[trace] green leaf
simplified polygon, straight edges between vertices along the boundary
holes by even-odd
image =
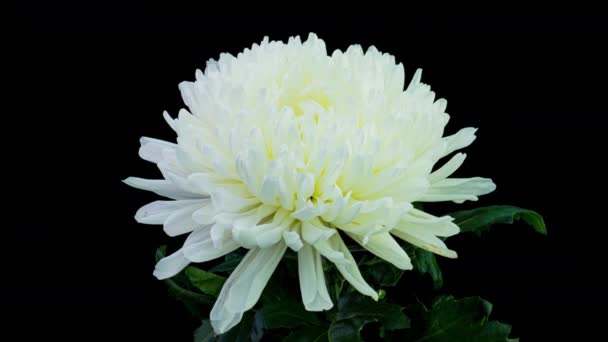
[[[184,272],[181,272],[174,277],[164,280],[164,282],[168,288],[169,293],[178,300],[183,303],[190,313],[199,318],[206,318],[208,315],[208,308],[213,304],[215,300],[213,297],[200,293],[196,292],[196,290],[184,274]],[[162,246],[157,249],[156,256],[157,261],[163,258],[166,254],[166,246]]]
[[[479,337],[479,341],[505,341],[510,342],[517,341],[520,339],[512,339],[508,338],[509,334],[510,334],[512,329],[511,325],[503,323],[496,321],[489,321],[484,325],[484,329],[480,332]]]
[[[223,272],[228,273],[232,272],[238,265],[244,256],[239,250],[237,250],[226,255],[224,258],[225,261],[211,268],[209,271],[213,273]]]
[[[346,320],[338,321],[332,324],[329,329],[329,334],[328,334],[330,341],[335,342],[363,341],[361,338],[360,334],[364,326],[369,323],[374,322],[374,319],[368,316],[364,317]]]
[[[252,341],[260,341],[264,335],[264,323],[262,315],[259,311],[257,311],[254,316],[252,324],[251,332],[250,336]]]
[[[395,286],[398,282],[403,274],[404,271],[399,269],[391,264],[375,256],[360,265],[360,269],[365,279],[368,279],[372,283],[380,287],[386,287]]]
[[[168,286],[169,291],[179,300],[188,303],[193,303],[200,304],[211,305],[216,301],[212,297],[202,294],[186,289],[181,285],[177,282],[171,279],[166,279],[165,282]]]
[[[226,279],[213,273],[205,271],[195,267],[189,266],[185,269],[185,273],[191,283],[198,289],[202,292],[217,298]]]
[[[479,341],[488,342],[509,341],[508,336],[511,331],[511,326],[495,321],[488,321],[492,308],[492,304],[478,297],[471,297],[456,300],[451,296],[445,296],[436,300],[427,314],[426,313],[425,325],[422,332],[416,341],[437,342],[460,341]]]
[[[260,312],[262,318],[266,329],[289,328],[295,327],[301,325],[320,325],[321,322],[315,313],[306,310],[301,302],[286,300],[287,301],[274,302],[263,306],[259,312]]]
[[[478,234],[483,231],[488,229],[492,224],[511,224],[515,221],[522,220],[532,227],[536,231],[545,235],[547,234],[545,223],[541,215],[534,211],[513,206],[503,205],[492,206],[477,208],[472,210],[460,211],[450,214],[454,219],[454,223],[458,225],[462,232],[474,232]]]
[[[156,258],[156,262],[160,261],[164,256],[166,256],[167,247],[166,245],[162,245],[157,249]]]
[[[435,254],[420,248],[413,246],[407,246],[409,247],[405,250],[410,257],[415,270],[417,270],[422,274],[429,274],[433,281],[433,286],[435,290],[440,289],[443,285],[443,279],[441,270],[438,264],[436,259]]]
[[[248,342],[252,341],[256,342],[261,340],[263,336],[263,330],[262,321],[258,317],[254,311],[250,310],[244,314],[242,319],[239,324],[238,324],[227,332],[219,336],[218,342]]]
[[[388,330],[402,329],[409,327],[409,319],[403,314],[402,309],[399,305],[376,301],[357,292],[352,292],[342,297],[338,304],[338,312],[336,316],[336,320],[340,320],[349,319],[357,317],[372,316]]]
[[[212,342],[217,341],[217,339],[209,320],[204,320],[199,328],[196,329],[194,333],[194,342]]]
[[[300,294],[297,290],[293,290],[299,288],[299,282],[297,276],[297,264],[290,264],[290,261],[284,259],[290,255],[286,253],[264,289],[261,296],[260,301],[264,306],[278,302],[287,301],[294,301],[301,304]],[[295,275],[290,273],[290,268],[296,271]]]
[[[361,341],[360,332],[366,324],[373,322],[379,322],[384,330],[395,330],[408,328],[410,323],[408,317],[402,312],[402,308],[398,305],[379,301],[377,302],[366,296],[353,292],[342,296],[339,301],[335,320],[330,327],[329,332],[329,338],[332,342],[353,341]]]
[[[324,266],[324,270],[326,281],[328,285],[328,290],[331,299],[334,303],[338,301],[345,287],[346,282],[344,277],[338,270],[336,266],[332,262],[328,262],[324,257],[322,261]]]
[[[328,332],[327,327],[311,326],[306,326],[293,330],[292,333],[282,340],[282,342],[328,342]]]

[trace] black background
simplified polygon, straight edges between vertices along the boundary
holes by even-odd
[[[157,177],[156,167],[137,158],[139,136],[173,139],[161,116],[163,109],[175,115],[182,106],[177,83],[194,78],[194,71],[222,52],[236,53],[267,36],[275,40],[316,32],[331,50],[358,43],[395,55],[405,66],[407,79],[417,67],[423,68],[423,82],[430,84],[439,97],[448,99],[449,133],[466,126],[480,127],[477,141],[466,150],[468,158],[458,175],[492,177],[498,190],[473,204],[446,206],[447,210],[494,204],[511,204],[533,209],[544,215],[550,235],[546,238],[522,225],[500,226],[482,237],[462,236],[450,239],[450,246],[459,252],[459,260],[441,260],[445,278],[445,292],[458,296],[479,295],[494,303],[494,318],[514,325],[514,335],[531,342],[575,333],[581,341],[601,330],[606,297],[603,281],[605,224],[604,183],[606,92],[606,17],[545,16],[482,16],[446,17],[406,15],[390,18],[383,16],[336,17],[236,16],[200,12],[184,16],[131,14],[71,14],[66,11],[30,10],[30,15],[19,22],[10,38],[14,63],[8,65],[11,84],[5,96],[16,105],[5,114],[4,135],[10,162],[3,163],[10,176],[5,179],[10,207],[5,213],[2,300],[10,315],[3,323],[27,340],[36,336],[84,340],[100,338],[158,341],[189,341],[195,324],[182,307],[167,296],[164,285],[152,277],[155,247],[168,241],[160,227],[139,225],[132,219],[137,208],[157,197],[128,187],[120,182],[128,176]]]

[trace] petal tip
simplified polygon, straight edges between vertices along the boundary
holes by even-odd
[[[450,250],[449,250],[445,252],[443,256],[444,256],[451,259],[457,259],[458,257],[458,256],[457,252]]]
[[[407,260],[397,266],[399,269],[404,270],[411,270],[413,269],[413,265],[410,260]]]

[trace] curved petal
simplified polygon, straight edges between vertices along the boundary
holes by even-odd
[[[163,117],[167,123],[171,128],[174,131],[176,131],[176,127],[175,120],[171,117],[167,111],[164,111],[163,113]]]
[[[298,252],[298,264],[299,280],[302,298],[306,310],[311,311],[318,311],[329,310],[333,305],[329,296],[326,284],[320,255],[318,251],[314,249],[311,245],[306,243],[302,247]]]
[[[178,84],[178,86],[183,100],[190,110],[194,115],[200,115],[199,106],[197,99],[195,88],[195,83],[188,81],[184,81]]]
[[[431,233],[425,230],[424,227],[415,227],[413,226],[408,228],[396,227],[390,233],[414,245],[439,255],[450,258],[457,258],[457,253],[447,248],[444,242]]]
[[[231,238],[230,230],[226,230],[227,234],[224,234],[221,244],[214,244],[211,234],[212,225],[208,225],[196,230],[190,234],[186,240],[182,249],[184,256],[189,260],[193,262],[203,262],[215,259],[225,255],[241,247]]]
[[[201,225],[193,220],[192,217],[193,213],[201,208],[197,203],[196,205],[190,205],[174,211],[168,216],[163,225],[163,229],[168,236],[176,236],[187,233],[192,231],[197,227]]]
[[[410,258],[400,245],[398,244],[388,232],[372,235],[368,239],[367,243],[364,243],[363,238],[354,234],[347,234],[363,247],[375,255],[392,264],[396,267],[403,270],[408,270],[413,268]]]
[[[160,260],[156,265],[154,270],[153,275],[160,280],[172,277],[178,273],[187,266],[190,262],[184,255],[181,249],[174,253]]]
[[[211,224],[215,222],[215,218],[216,214],[217,214],[213,205],[210,200],[208,202],[204,202],[203,206],[192,214],[192,219],[198,223],[203,224]]]
[[[210,313],[211,324],[214,330],[217,334],[221,334],[227,331],[239,322],[244,312],[252,308],[259,299],[263,290],[286,250],[287,246],[283,243],[279,243],[272,247],[260,249],[260,248],[253,249],[249,251],[237,267],[226,281],[213,308]]]
[[[420,68],[418,68],[415,72],[407,88],[406,87],[406,92],[410,92],[414,90],[420,83],[421,79],[422,69]]]
[[[321,240],[327,240],[331,236],[336,233],[336,230],[327,227],[318,219],[314,219],[306,222],[302,222],[302,238],[310,244],[315,244]]]
[[[300,234],[296,231],[286,231],[284,232],[283,233],[283,238],[284,242],[288,245],[288,247],[297,252],[298,251],[303,247],[303,243],[300,237]]]
[[[140,140],[139,156],[143,159],[150,162],[155,163],[160,163],[163,159],[163,150],[166,149],[175,150],[177,145],[176,144],[157,139],[146,137],[142,137]]]
[[[428,179],[430,183],[435,183],[444,179],[448,177],[454,173],[463,163],[467,155],[463,153],[457,153],[446,163],[442,167],[431,173]]]
[[[174,201],[155,201],[141,207],[135,214],[135,219],[138,223],[147,224],[163,224],[170,214],[179,209],[193,205],[202,206],[205,200],[176,200]]]
[[[239,176],[248,187],[248,188],[254,195],[258,196],[261,188],[265,165],[267,162],[266,156],[262,149],[254,145],[250,148],[240,153],[236,157],[236,169]]]
[[[335,264],[348,264],[352,262],[348,258],[341,252],[335,249],[329,241],[325,240],[320,240],[313,245],[318,252],[326,258]]]
[[[320,241],[313,246],[323,255],[334,263],[339,271],[350,284],[356,289],[363,294],[371,297],[375,300],[378,300],[378,293],[372,289],[363,278],[352,255],[344,243],[339,234],[333,234],[328,240]],[[336,256],[342,256],[340,258]]]
[[[259,199],[253,197],[249,194],[247,194],[248,190],[243,185],[239,184],[240,185],[235,185],[228,188],[228,186],[218,187],[211,191],[211,196],[214,206],[219,210],[226,212],[240,212],[248,208],[259,204]]]
[[[162,179],[145,179],[137,177],[129,177],[122,181],[132,187],[139,189],[153,192],[161,196],[176,199],[195,199],[205,197],[198,194],[188,192],[181,189],[170,181]]]
[[[406,231],[411,228],[421,227],[426,231],[436,236],[447,237],[452,236],[460,232],[460,228],[452,222],[453,218],[449,216],[436,217],[418,209],[413,209],[406,215],[402,219],[399,224],[399,229]]]
[[[289,212],[281,209],[274,214],[271,222],[262,224],[258,224],[250,226],[235,226],[233,229],[233,238],[245,247],[250,248],[260,247],[264,248],[277,243],[283,236],[283,232],[287,230],[294,220],[289,216]]]
[[[364,244],[367,243],[368,238],[372,235],[381,233],[390,230],[390,228],[396,225],[400,218],[413,208],[412,204],[407,202],[399,202],[395,203],[391,197],[387,197],[376,200],[364,202],[361,210],[358,216],[350,223],[338,227],[345,232],[361,236]]]
[[[444,137],[443,139],[446,143],[446,148],[443,154],[445,156],[457,150],[461,149],[470,145],[476,138],[475,134],[477,129],[472,127],[468,127],[460,130],[456,133],[450,136]]]
[[[338,225],[344,225],[350,223],[360,212],[363,206],[362,202],[354,200],[347,201],[347,203],[341,213],[337,215],[337,216],[332,222],[333,224]]]
[[[309,200],[306,204],[291,214],[292,217],[301,221],[305,222],[314,218],[322,214],[323,208],[320,206],[313,205]]]
[[[427,192],[430,186],[430,183],[426,176],[413,176],[405,179],[401,182],[393,186],[386,189],[383,195],[386,196],[391,196],[396,199],[400,201],[412,202],[417,201],[420,196]]]
[[[191,188],[197,192],[202,193],[209,194],[213,187],[212,183],[211,178],[207,173],[198,172],[188,175],[187,179],[187,183]]]
[[[479,199],[477,196],[487,194],[495,190],[496,186],[491,179],[478,177],[472,178],[448,178],[433,184],[426,194],[421,197],[419,201],[426,202],[453,201],[457,203],[461,203],[467,200],[475,201]]]

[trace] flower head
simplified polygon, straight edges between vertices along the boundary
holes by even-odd
[[[297,251],[302,299],[306,309],[313,311],[327,310],[333,305],[326,289],[321,257],[331,261],[351,285],[363,294],[377,298],[377,292],[366,283],[342,237],[348,236],[372,253],[401,269],[412,269],[412,264],[395,237],[440,255],[455,258],[457,253],[448,249],[441,239],[460,232],[449,216],[436,217],[412,207],[414,202],[453,201],[459,203],[493,191],[495,187],[491,180],[483,178],[448,178],[465,160],[465,154],[457,153],[440,167],[434,167],[439,160],[472,143],[476,129],[466,127],[453,135],[442,137],[450,115],[445,113],[446,100],[436,98],[429,86],[422,83],[420,69],[415,73],[406,89],[404,69],[391,55],[381,53],[371,46],[365,53],[358,44],[328,55],[323,41],[312,34],[305,42],[291,37],[287,43],[265,40],[235,56],[223,53],[218,60],[210,60],[204,72],[196,71],[196,81],[180,83],[180,91],[189,110],[182,109],[176,119],[164,114],[169,125],[177,134],[177,144],[143,137],[139,156],[158,165],[164,179],[152,180],[131,177],[125,180],[127,184],[169,198],[146,205],[136,213],[137,222],[162,225],[169,236],[189,234],[182,248],[159,262],[153,274],[160,279],[171,277],[192,262],[205,262],[222,256],[242,247],[250,250],[227,280],[211,313],[211,322],[216,332],[223,333],[239,322],[244,312],[255,305],[263,289],[287,248]]]

